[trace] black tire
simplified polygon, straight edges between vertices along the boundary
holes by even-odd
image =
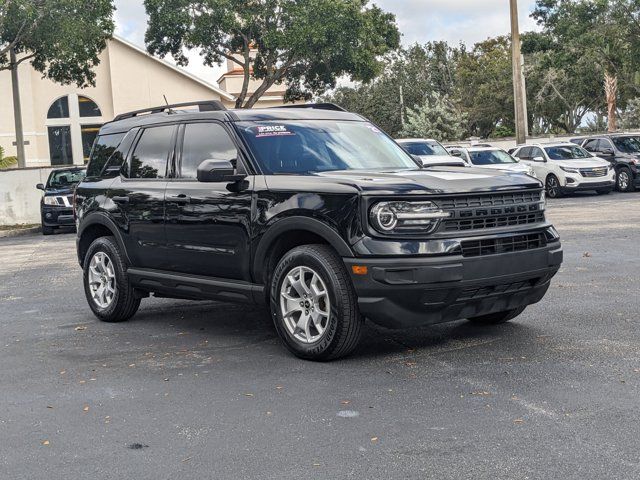
[[[524,311],[526,307],[521,307],[516,309],[475,317],[468,318],[469,321],[475,324],[484,325],[493,325],[502,324],[507,322],[517,317]]]
[[[55,232],[55,227],[48,226],[44,225],[42,225],[42,234],[46,236],[51,235]]]
[[[555,175],[551,174],[547,178],[545,183],[546,191],[546,195],[550,198],[559,198],[563,196],[559,180]]]
[[[616,175],[616,189],[621,192],[633,192],[635,189],[633,176],[628,167],[622,167],[617,170]]]
[[[119,322],[126,321],[134,315],[140,306],[141,298],[135,292],[130,283],[126,271],[127,263],[116,242],[113,237],[100,237],[93,242],[88,249],[84,261],[83,268],[84,272],[83,279],[85,295],[92,311],[100,320],[107,322]],[[97,304],[92,296],[89,281],[89,269],[92,258],[99,252],[105,253],[112,264],[115,275],[115,294],[110,304],[104,308]]]
[[[595,192],[599,195],[607,195],[611,193],[612,191],[612,189],[599,189]]]
[[[363,320],[358,308],[357,299],[352,283],[342,260],[333,249],[325,245],[305,245],[293,249],[284,255],[278,264],[271,279],[270,294],[271,312],[277,332],[286,347],[295,355],[303,359],[318,361],[327,361],[346,356],[354,350],[360,340]],[[287,276],[293,272],[296,267],[306,267],[318,275],[326,287],[330,304],[329,313],[324,331],[317,340],[307,343],[295,337],[286,324],[280,302],[281,288]]]

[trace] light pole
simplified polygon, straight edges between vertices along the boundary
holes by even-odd
[[[510,0],[511,26],[512,48],[512,55],[514,95],[515,120],[517,144],[525,144],[527,135],[526,126],[526,94],[524,86],[521,55],[517,0]]]

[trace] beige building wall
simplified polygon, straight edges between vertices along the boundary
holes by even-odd
[[[107,47],[100,55],[100,63],[95,69],[96,86],[81,89],[74,85],[60,85],[44,78],[26,62],[19,66],[19,75],[23,126],[25,134],[27,167],[50,166],[49,127],[70,126],[73,161],[76,165],[84,163],[82,144],[82,127],[100,125],[113,119],[117,114],[164,104],[164,95],[172,103],[207,100],[221,100],[229,109],[235,106],[235,94],[239,93],[243,78],[232,72],[221,78],[222,88],[212,85],[165,61],[155,58],[142,49],[122,39],[114,38],[108,42]],[[10,72],[3,70],[0,74],[0,144],[8,157],[16,154],[14,119]],[[47,119],[50,106],[58,99],[65,96],[69,98],[70,119]],[[283,104],[284,88],[275,85],[258,103],[256,107],[271,107]],[[87,97],[97,104],[102,115],[98,117],[79,117],[78,95]],[[259,82],[252,81],[250,91],[258,86]]]

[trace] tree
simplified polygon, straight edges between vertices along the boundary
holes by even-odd
[[[89,2],[82,0],[0,0],[0,70],[12,70],[25,61],[29,61],[35,70],[54,81],[64,84],[75,83],[80,87],[93,84],[95,77],[92,68],[99,63],[98,55],[106,46],[106,40],[111,37],[114,27],[112,16],[114,8],[111,0],[93,0]],[[12,50],[18,58],[14,63],[10,59]]]
[[[430,97],[426,99],[422,105],[414,109],[409,109],[407,113],[407,122],[401,134],[406,137],[431,138],[441,141],[448,141],[459,140],[463,138],[465,134],[465,125],[466,119],[465,115],[458,110],[447,97],[434,92]]]
[[[149,22],[145,38],[150,53],[164,56],[170,54],[180,66],[189,63],[184,50],[197,49],[207,66],[213,66],[227,59],[242,68],[244,79],[242,89],[236,101],[236,108],[251,108],[268,89],[275,84],[286,83],[288,100],[306,98],[335,87],[337,78],[348,74],[352,80],[370,81],[380,73],[383,67],[380,57],[398,47],[400,39],[394,16],[375,6],[369,6],[367,0],[144,0]],[[248,89],[251,78],[261,82],[256,91],[249,96]]]
[[[470,52],[463,51],[457,64],[456,77],[456,95],[461,109],[468,114],[468,129],[470,134],[481,137],[491,136],[496,128],[500,125],[514,131],[514,110],[510,39],[506,36],[501,36],[478,43]]]
[[[627,129],[635,129],[640,128],[640,97],[631,100],[627,104],[627,106],[621,116],[621,122],[622,128]]]
[[[114,27],[112,17],[114,8],[111,0],[93,0],[89,2],[82,0],[0,0],[0,70],[11,70],[18,163],[21,168],[25,166],[24,149],[18,80],[18,66],[24,62],[30,62],[33,68],[45,77],[62,84],[76,83],[80,87],[94,84],[95,78],[93,67],[99,63],[98,55],[106,46],[106,40],[111,37]]]

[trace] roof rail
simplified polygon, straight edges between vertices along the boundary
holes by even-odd
[[[341,111],[346,112],[347,110],[333,103],[327,103],[296,104],[283,105],[271,108],[298,108],[313,109],[324,110]]]
[[[160,113],[169,110],[169,111],[178,108],[195,106],[199,107],[199,112],[216,111],[222,111],[227,109],[222,102],[215,100],[211,100],[209,101],[202,101],[181,103],[175,104],[165,105],[124,113],[116,116],[113,121],[117,121],[135,117],[141,114],[149,114]]]

